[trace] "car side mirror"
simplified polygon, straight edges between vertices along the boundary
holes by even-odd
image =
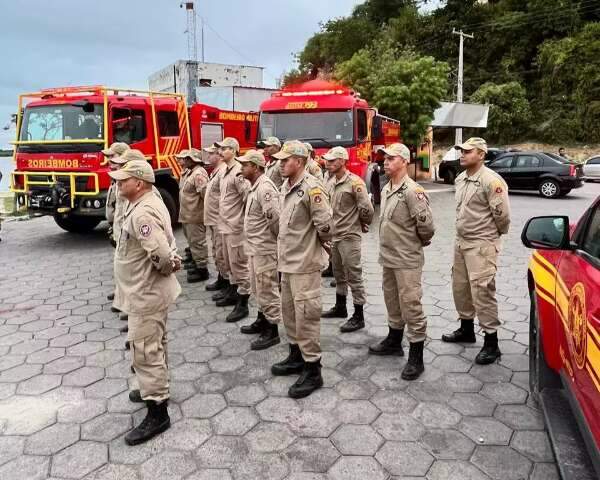
[[[572,246],[570,241],[569,220],[568,216],[542,216],[538,217],[534,217],[528,220],[523,230],[521,237],[522,242],[526,247],[535,249],[556,250],[571,250]]]

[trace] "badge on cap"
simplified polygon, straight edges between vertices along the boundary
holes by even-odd
[[[144,224],[139,227],[139,229],[140,235],[145,238],[149,236],[151,234],[152,230],[151,226],[148,224]]]

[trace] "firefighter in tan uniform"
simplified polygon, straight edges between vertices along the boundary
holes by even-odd
[[[246,203],[244,223],[251,289],[258,306],[257,318],[252,324],[241,327],[241,332],[247,334],[259,333],[260,337],[251,343],[251,350],[261,350],[280,343],[278,328],[281,318],[281,305],[277,264],[277,239],[279,228],[279,220],[280,202],[278,190],[273,182],[264,174],[265,160],[263,154],[255,150],[250,150],[244,156],[236,158],[242,165],[242,175],[252,184]]]
[[[272,156],[280,151],[282,146],[280,140],[276,137],[268,137],[267,139],[259,143],[259,147],[263,149],[263,153],[266,162],[265,173],[273,182],[279,191],[284,181],[281,170],[281,162]]]
[[[383,268],[383,293],[388,315],[389,329],[388,336],[378,344],[369,347],[369,353],[379,355],[394,355],[403,356],[402,342],[404,329],[410,346],[409,358],[401,374],[402,379],[413,380],[419,377],[424,370],[423,352],[427,323],[421,302],[422,294],[422,271],[424,263],[423,247],[429,245],[434,234],[434,225],[427,195],[422,187],[408,177],[407,168],[410,162],[410,150],[403,144],[397,143],[381,150],[385,156],[384,169],[390,180],[383,189],[381,196],[379,235],[380,245],[379,262]]]
[[[361,234],[368,231],[368,227],[373,220],[374,210],[364,182],[361,178],[347,170],[346,163],[349,157],[347,150],[343,147],[334,147],[323,156],[330,178],[326,186],[333,211],[334,226],[333,230],[332,259],[333,271],[336,282],[336,303],[330,310],[322,314],[322,318],[346,318],[348,314],[346,300],[349,286],[352,293],[354,308],[354,312],[351,318],[340,328],[341,332],[351,332],[365,327],[363,307],[366,302],[366,294],[362,275],[361,254]]]
[[[248,261],[244,246],[244,213],[246,200],[251,184],[241,175],[241,164],[236,160],[236,156],[239,152],[239,144],[237,140],[231,137],[226,137],[223,141],[215,143],[226,166],[220,178],[220,199],[219,203],[220,215],[219,228],[222,234],[223,250],[230,278],[230,286],[225,293],[223,298],[216,301],[216,306],[235,306],[234,310],[226,317],[226,322],[236,322],[249,315],[248,302],[250,289]]]
[[[180,202],[179,221],[183,227],[183,231],[188,243],[191,254],[191,260],[190,265],[187,269],[187,283],[194,283],[207,280],[210,276],[207,268],[208,250],[206,235],[206,227],[204,223],[204,202],[208,179],[208,174],[202,165],[203,161],[201,152],[195,149],[186,149],[176,155],[185,168],[181,176],[179,186],[179,198]]]
[[[324,178],[323,171],[320,164],[317,162],[316,157],[315,151],[310,143],[304,142],[304,146],[305,145],[309,153],[309,157],[306,165],[306,169],[309,173],[322,182],[324,182]]]
[[[151,190],[155,179],[153,170],[149,163],[145,160],[130,160],[122,169],[110,173],[111,177],[118,181],[119,194],[128,200],[115,258],[115,269],[117,286],[116,306],[129,313],[130,330],[128,336],[131,344],[133,365],[140,389],[130,391],[130,400],[134,402],[144,401],[148,409],[145,419],[125,436],[125,442],[130,445],[142,443],[170,427],[170,420],[167,409],[169,394],[166,325],[168,308],[180,294],[181,288],[173,272],[181,269],[181,260],[177,253],[169,215],[164,203]]]
[[[226,166],[218,152],[217,147],[211,146],[203,149],[204,154],[208,156],[208,161],[212,167],[207,186],[204,202],[204,222],[210,233],[212,248],[212,253],[218,275],[216,281],[206,285],[206,291],[225,291],[229,286],[229,279],[228,268],[225,263],[225,259],[223,251],[222,235],[219,230],[220,216],[219,206],[220,196],[220,181],[222,173],[226,170]],[[215,296],[220,297],[220,292]]]
[[[487,152],[487,144],[483,138],[471,138],[461,145],[454,146],[462,152],[460,163],[467,169],[456,178],[456,202],[457,206],[456,235],[452,273],[453,296],[456,308],[461,324],[460,328],[450,334],[441,336],[443,341],[450,342],[475,343],[476,339],[474,331],[474,317],[478,316],[479,324],[485,334],[483,347],[474,360],[479,364],[489,364],[495,362],[502,355],[498,346],[497,330],[500,325],[496,296],[495,281],[498,255],[501,247],[501,235],[508,233],[510,222],[510,210],[507,185],[497,173],[484,166],[484,159]]]
[[[287,375],[301,373],[297,381],[289,388],[288,395],[293,398],[305,397],[323,385],[321,373],[320,322],[321,304],[320,281],[320,271],[327,265],[333,226],[331,209],[328,198],[320,181],[311,176],[305,169],[308,153],[306,147],[300,141],[287,142],[280,152],[274,156],[282,161],[282,173],[286,179],[281,190],[281,209],[279,225],[278,250],[279,270],[282,274],[281,289],[282,317],[290,343],[290,353],[286,359],[273,365],[271,370],[274,375]]]

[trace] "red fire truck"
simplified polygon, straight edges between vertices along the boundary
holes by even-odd
[[[363,178],[377,203],[380,191],[380,174],[383,170],[380,166],[382,159],[377,152],[379,147],[400,141],[401,134],[399,121],[381,115],[353,90],[324,80],[313,80],[301,84],[288,87],[275,93],[261,104],[260,109],[258,140],[263,140],[270,136],[275,136],[282,140],[298,139],[312,144],[317,154],[321,155],[333,146],[342,146],[348,149],[349,155],[348,169]]]
[[[183,95],[92,86],[56,88],[21,95],[19,99],[14,159],[16,168],[12,175],[11,188],[17,195],[17,204],[35,215],[52,215],[59,226],[70,232],[87,232],[96,227],[104,218],[106,196],[110,181],[107,165],[100,151],[115,141],[122,141],[143,152],[155,169],[156,183],[174,222],[177,218],[178,204],[178,179],[181,169],[174,155],[191,145],[198,148],[208,145],[229,135],[239,138],[242,150],[255,146],[257,115],[238,112],[228,112],[204,105],[197,104],[187,109]]]

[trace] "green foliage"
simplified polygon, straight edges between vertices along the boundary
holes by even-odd
[[[447,76],[448,66],[443,62],[438,62],[434,58],[421,56],[411,50],[399,51],[388,42],[382,42],[369,48],[360,50],[350,60],[341,63],[335,73],[336,78],[358,91],[384,114],[400,120],[402,127],[402,135],[405,142],[415,145],[420,144],[425,133],[433,118],[433,114],[447,90]]]
[[[528,130],[532,115],[531,110],[524,87],[517,82],[498,84],[490,82],[483,84],[469,99],[474,103],[490,104],[486,136],[492,138],[501,143],[507,143],[521,138]]]

